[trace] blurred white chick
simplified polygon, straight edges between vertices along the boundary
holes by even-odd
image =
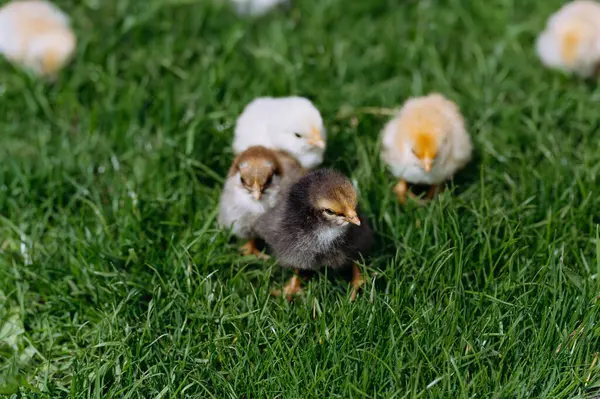
[[[237,10],[238,14],[243,15],[252,15],[256,16],[265,14],[273,8],[281,4],[288,3],[288,0],[231,0]]]
[[[69,18],[59,9],[50,2],[39,0],[18,0],[6,4],[0,10],[0,52],[9,60],[39,75],[53,76],[69,61],[76,47],[76,38],[69,26]]]
[[[584,77],[591,77],[597,73],[600,62],[600,4],[595,1],[585,0],[578,0],[565,5],[549,18],[546,28],[537,39],[536,46],[537,52],[542,62],[549,67],[567,72],[572,72]]]
[[[439,94],[434,93],[427,96],[408,99],[398,113],[385,127],[382,133],[382,158],[388,165],[395,177],[401,179],[394,189],[401,203],[405,203],[408,191],[408,183],[432,185],[427,197],[432,198],[439,190],[439,185],[449,179],[471,159],[472,149],[471,139],[465,128],[463,118],[457,105]]]
[[[261,145],[268,148],[286,151],[297,159],[304,168],[312,169],[322,163],[326,144],[326,134],[321,115],[317,108],[307,98],[297,97],[289,97],[281,98],[263,97],[254,100],[248,104],[236,123],[233,150],[237,155],[252,145]]]
[[[219,225],[225,228],[231,228],[234,235],[240,238],[249,240],[242,248],[243,254],[248,255],[253,254],[260,257],[267,257],[256,248],[254,227],[258,218],[274,206],[282,189],[293,183],[303,175],[304,171],[297,161],[289,155],[281,151],[273,151],[261,146],[252,146],[235,158],[231,167],[221,196],[218,221]]]

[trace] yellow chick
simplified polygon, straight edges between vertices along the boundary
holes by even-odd
[[[6,4],[0,10],[0,52],[9,60],[39,75],[48,76],[54,76],[70,59],[76,47],[76,38],[69,26],[69,18],[59,9],[49,2],[40,0],[18,0]]]
[[[427,96],[408,99],[397,114],[385,127],[382,133],[382,158],[396,177],[401,179],[394,189],[401,203],[405,203],[408,191],[408,183],[432,185],[427,197],[432,198],[439,190],[439,185],[449,179],[470,161],[472,153],[472,146],[471,139],[466,130],[463,118],[457,105],[440,94],[435,93]]]
[[[585,0],[579,0],[566,4],[548,19],[546,28],[539,36],[536,43],[536,50],[543,64],[551,68],[574,73],[584,77],[590,77],[597,74],[600,63],[600,4],[595,1]]]
[[[282,4],[287,4],[290,0],[231,0],[237,11],[241,15],[246,15],[257,16],[264,15],[272,9]]]

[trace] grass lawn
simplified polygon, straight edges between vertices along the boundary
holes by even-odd
[[[600,89],[594,84],[543,69],[532,50],[535,36],[562,0],[490,0],[484,1],[298,0],[292,8],[260,19],[239,19],[230,9],[204,0],[121,1],[63,0],[57,3],[71,15],[81,40],[76,59],[54,85],[42,84],[0,60],[0,394],[27,393],[27,398],[210,398],[593,398],[600,388],[600,298]],[[230,147],[235,119],[247,102],[260,95],[307,95],[320,107],[330,134],[325,164],[349,174],[360,190],[360,203],[376,231],[376,249],[364,268],[375,276],[354,304],[349,304],[349,289],[343,278],[324,272],[308,282],[304,295],[293,304],[269,296],[270,287],[283,284],[291,274],[275,264],[237,256],[238,243],[216,227],[216,211],[223,178],[233,157]],[[429,207],[400,207],[391,191],[395,182],[380,161],[378,135],[388,117],[370,112],[366,107],[396,108],[408,97],[438,90],[460,103],[475,142],[476,158]]]

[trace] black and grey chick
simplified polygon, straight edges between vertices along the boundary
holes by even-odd
[[[348,178],[336,171],[328,169],[319,169],[309,173],[288,188],[282,195],[281,199],[273,208],[258,219],[256,226],[256,232],[271,248],[280,265],[298,270],[316,270],[326,265],[334,269],[353,266],[353,284],[352,301],[363,281],[358,268],[354,262],[366,255],[372,245],[373,235],[366,218],[357,214],[357,193]],[[288,298],[300,290],[300,279],[296,275],[283,290]]]

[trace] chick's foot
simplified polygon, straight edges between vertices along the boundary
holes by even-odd
[[[260,259],[266,260],[270,259],[270,256],[262,252],[256,247],[256,243],[255,240],[250,240],[240,248],[242,255],[246,256],[253,255]]]
[[[355,302],[358,292],[364,283],[365,282],[361,272],[359,268],[356,264],[352,264],[352,278],[351,282],[352,290],[350,300],[351,302]]]
[[[408,191],[408,185],[406,181],[404,180],[400,180],[396,185],[393,190],[395,192],[400,203],[403,205],[406,203],[406,198]]]
[[[393,190],[396,194],[399,201],[402,205],[406,205],[407,195],[415,202],[420,205],[424,205],[424,201],[419,198],[419,197],[409,190],[408,183],[404,180],[400,180]]]
[[[296,273],[290,280],[282,290],[276,289],[271,290],[271,296],[280,296],[283,294],[288,302],[292,302],[294,296],[302,292],[302,279]]]
[[[431,200],[444,191],[445,187],[442,183],[437,185],[432,185],[428,191],[426,198],[427,200]]]

